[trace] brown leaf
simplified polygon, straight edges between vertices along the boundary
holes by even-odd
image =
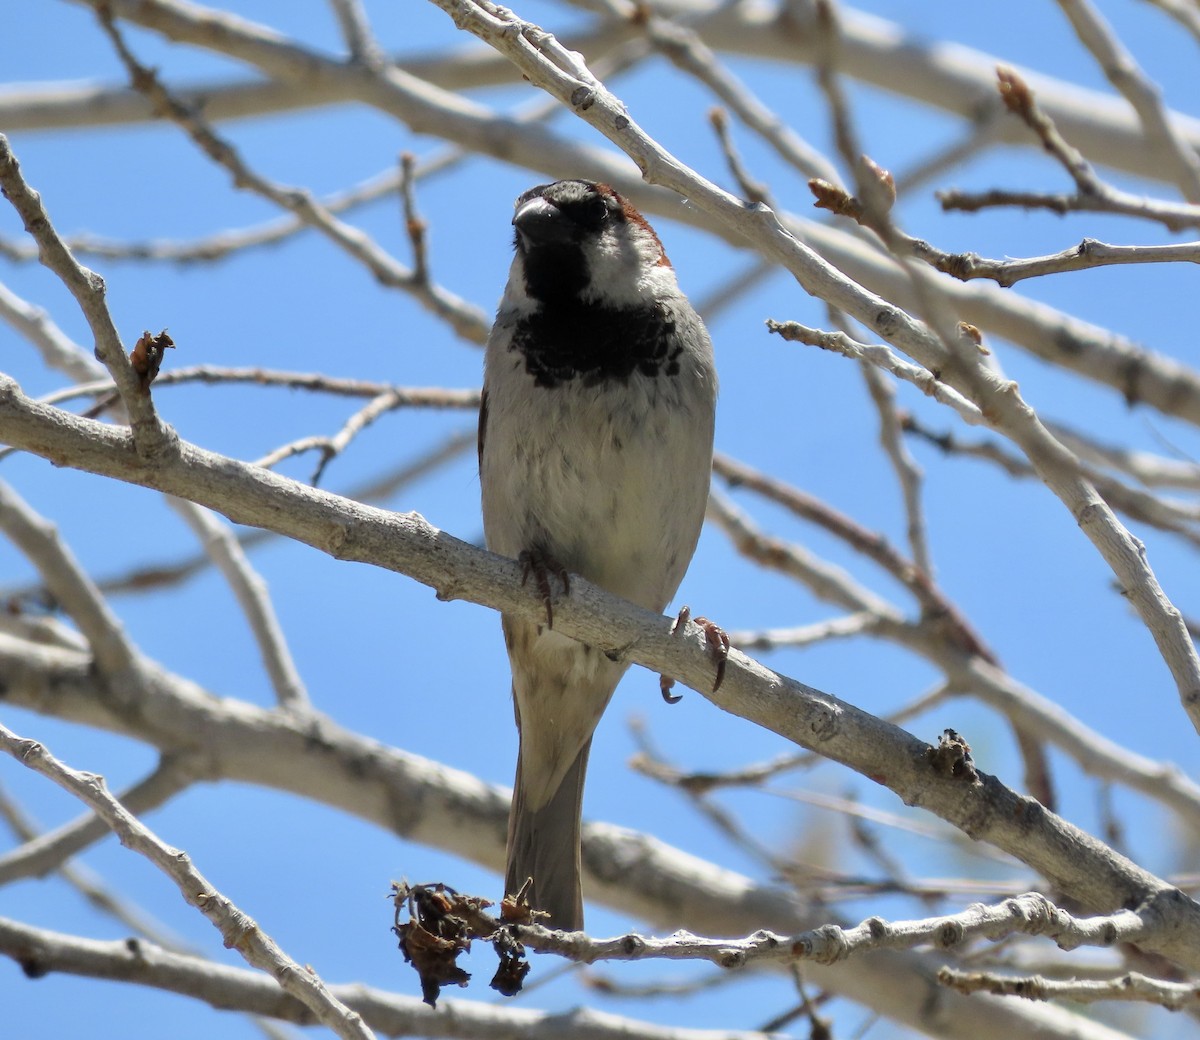
[[[512,929],[506,927],[486,910],[494,904],[483,898],[461,894],[443,883],[424,885],[393,884],[393,900],[396,911],[396,922],[393,928],[406,961],[412,964],[419,976],[424,1001],[434,1007],[443,985],[466,986],[471,976],[456,963],[458,955],[469,950],[473,938],[492,943],[501,961],[491,986],[506,996],[519,992],[530,969],[523,946],[516,938]],[[509,904],[523,906],[525,924],[531,919],[528,904],[519,895],[507,898],[502,905],[507,921]],[[406,909],[410,919],[402,924],[400,918]]]
[[[437,937],[417,922],[411,921],[395,928],[401,950],[407,962],[412,964],[420,979],[423,1001],[435,1008],[442,986],[451,984],[465,987],[471,976],[457,964],[457,956],[469,947],[469,941],[464,943]]]
[[[499,957],[499,964],[490,986],[504,996],[513,996],[520,992],[531,967],[525,956],[525,949],[509,929],[498,929],[493,939],[493,946]]]
[[[165,329],[155,336],[147,330],[143,332],[129,356],[132,367],[139,378],[142,391],[148,393],[151,383],[159,373],[165,350],[176,346]]]

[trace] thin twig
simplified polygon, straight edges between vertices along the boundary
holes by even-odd
[[[922,240],[910,239],[913,255],[961,281],[983,278],[996,281],[1000,286],[1009,287],[1024,279],[1117,265],[1163,263],[1200,263],[1200,241],[1143,245],[1115,245],[1084,237],[1078,245],[1044,256],[1003,260],[982,257],[975,252],[947,253]]]
[[[1200,9],[1195,4],[1194,0],[1147,0],[1145,1],[1159,8],[1177,21],[1200,42]]]
[[[1161,158],[1185,198],[1193,204],[1200,203],[1200,159],[1191,145],[1173,125],[1163,103],[1160,90],[1146,75],[1101,15],[1088,0],[1057,0],[1082,43],[1092,54],[1110,82],[1126,99],[1137,114],[1151,152]]]
[[[318,485],[329,463],[343,452],[358,434],[364,431],[380,417],[409,403],[402,393],[388,390],[378,395],[357,411],[344,423],[341,429],[320,448],[321,458],[310,480],[314,487]]]
[[[791,342],[800,342],[843,355],[852,360],[868,362],[911,384],[933,399],[952,408],[971,425],[979,425],[985,422],[979,409],[951,386],[938,378],[931,372],[900,357],[884,344],[865,344],[854,340],[843,332],[831,332],[815,329],[794,321],[782,322],[767,318],[766,325],[768,330]]]
[[[950,253],[924,240],[910,235],[895,227],[888,229],[888,238],[894,253],[921,260],[937,270],[964,282],[976,279],[991,279],[1006,288],[1028,278],[1118,265],[1183,262],[1200,263],[1200,242],[1147,245],[1113,245],[1086,237],[1077,245],[1053,254],[1038,257],[1001,260],[983,257],[973,251]],[[824,180],[812,179],[808,185],[816,198],[815,207],[853,220],[860,225],[878,230],[878,217],[872,218],[862,200]]]
[[[714,472],[726,480],[732,488],[744,487],[789,510],[795,515],[815,524],[844,542],[857,552],[871,560],[904,585],[919,603],[925,616],[937,619],[941,631],[961,649],[969,653],[977,654],[994,663],[995,658],[959,611],[935,585],[928,571],[902,556],[882,535],[864,528],[851,518],[811,495],[718,452],[714,459]]]
[[[1195,547],[1200,547],[1200,503],[1165,498],[1133,486],[1081,459],[1078,467],[1110,506],[1126,516],[1179,536]],[[969,441],[950,431],[934,431],[909,413],[902,420],[905,431],[920,437],[947,454],[982,459],[1000,467],[1010,476],[1021,479],[1037,479],[1036,470],[1026,459],[1007,450],[1000,444],[991,439]]]
[[[728,167],[739,187],[742,195],[748,203],[773,206],[774,202],[767,186],[752,175],[743,162],[733,142],[728,126],[728,121],[724,110],[718,107],[709,110],[709,122],[716,134]]]
[[[129,73],[134,87],[150,99],[162,116],[180,125],[206,155],[230,174],[236,186],[250,190],[302,219],[368,268],[380,283],[406,292],[446,323],[465,339],[482,343],[491,324],[482,311],[439,286],[422,283],[413,272],[398,262],[363,231],[340,221],[307,190],[278,185],[253,171],[229,142],[217,135],[197,111],[183,104],[162,85],[154,71],[140,64],[129,49],[107,10],[101,7],[96,13]]]
[[[384,474],[347,490],[346,496],[357,501],[378,502],[391,498],[397,491],[457,458],[476,444],[476,433],[474,429],[453,434],[435,445],[428,451]],[[101,592],[109,596],[142,592],[183,583],[212,565],[212,559],[205,551],[195,555],[167,562],[146,564],[124,574],[98,579],[96,583]],[[238,541],[244,552],[279,537],[274,532],[263,530],[238,530]],[[20,601],[43,598],[43,589],[26,587],[0,587],[0,601]]]
[[[80,349],[53,320],[46,311],[19,297],[0,282],[0,317],[33,344],[47,367],[60,371],[76,381],[96,381],[107,375],[104,366]],[[108,391],[115,390],[115,385],[108,379],[106,383]]]
[[[416,161],[412,153],[406,152],[400,156],[400,194],[402,202],[405,228],[411,244],[413,257],[413,277],[419,283],[428,285],[430,280],[426,244],[427,224],[417,211],[415,195]]]
[[[1032,976],[1001,975],[987,972],[970,972],[944,967],[938,970],[937,981],[962,993],[969,994],[982,992],[998,996],[1015,996],[1038,1001],[1053,1000],[1085,1004],[1102,1001],[1141,1002],[1156,1004],[1173,1011],[1200,1007],[1200,992],[1193,982],[1178,982],[1152,978],[1135,971],[1107,979],[1089,980],[1079,979],[1057,980],[1038,975]]]
[[[728,630],[727,634],[732,644],[745,652],[771,650],[784,648],[797,649],[832,640],[852,638],[863,635],[870,635],[879,623],[879,616],[867,611],[837,617],[807,625],[779,628],[748,630]]]
[[[1073,194],[997,189],[975,192],[953,189],[940,190],[934,194],[944,211],[977,212],[986,209],[1016,207],[1032,210],[1047,210],[1059,215],[1070,213],[1102,213],[1155,221],[1174,232],[1200,228],[1200,207],[1129,194],[1108,187],[1101,196],[1078,193]]]
[[[852,612],[866,612],[875,615],[883,623],[902,624],[901,616],[895,607],[856,581],[844,570],[817,558],[801,545],[768,536],[757,527],[745,512],[733,504],[729,498],[714,488],[710,494],[707,517],[725,531],[741,553],[765,566],[801,581],[819,597]]]
[[[645,33],[655,50],[664,55],[676,66],[704,84],[720,102],[772,147],[778,156],[806,177],[836,178],[836,171],[820,151],[807,143],[724,65],[695,30],[680,22],[661,17],[650,11],[635,11],[628,16]]]
[[[94,813],[88,812],[83,818],[51,832],[43,832],[7,794],[0,788],[0,816],[23,845],[0,857],[0,885],[25,877],[42,877],[54,871],[83,897],[94,909],[111,917],[133,933],[169,948],[184,949],[186,944],[161,923],[152,919],[147,913],[116,894],[95,874],[80,862],[72,862],[71,858],[99,839],[112,833]],[[169,782],[160,795],[142,802],[141,812],[154,807],[183,788]],[[129,803],[141,800],[137,790],[163,776],[161,762],[154,774],[125,793],[124,798]]]
[[[143,457],[152,458],[172,449],[175,443],[174,433],[159,420],[150,394],[145,391],[127,356],[105,298],[106,289],[103,277],[78,263],[57,233],[39,195],[26,182],[6,137],[0,133],[0,188],[21,218],[28,233],[37,241],[40,261],[56,275],[71,293],[87,321],[94,337],[94,353],[108,370],[118,390],[128,415],[135,448]]]
[[[87,640],[100,672],[113,679],[133,677],[139,667],[141,658],[134,644],[129,640],[119,619],[106,602],[103,595],[60,537],[56,528],[36,513],[7,483],[0,481],[0,529],[38,570],[42,580],[57,604],[71,616]]]
[[[54,856],[63,858],[55,868],[59,876],[78,892],[95,910],[110,917],[136,937],[139,947],[144,940],[180,954],[195,953],[186,943],[140,908],[111,891],[101,878],[79,862],[68,862],[59,850]],[[0,864],[12,865],[13,859],[31,848],[46,849],[45,841],[52,836],[39,834],[39,829],[0,787],[0,816],[25,846],[0,858]],[[268,1040],[289,1040],[293,1034],[278,1023],[266,1017],[250,1014],[250,1020]],[[103,836],[112,833],[90,812],[86,818],[88,825],[96,827]],[[127,807],[133,794],[132,790],[123,798]],[[39,868],[36,873],[45,873]]]
[[[300,217],[290,213],[258,224],[217,232],[197,239],[180,241],[165,239],[118,241],[87,233],[64,236],[64,241],[73,254],[94,256],[118,262],[167,262],[183,266],[215,262],[225,259],[234,253],[277,244],[311,226]],[[350,188],[325,195],[319,199],[319,205],[331,213],[341,213],[394,194],[399,190],[401,173],[390,167]],[[419,163],[414,176],[419,179],[447,170],[462,162],[470,153],[463,149],[452,146]],[[0,252],[16,262],[36,259],[36,249],[23,248],[21,244],[0,240]]]
[[[345,1040],[374,1040],[374,1035],[359,1016],[335,998],[310,966],[300,964],[289,958],[261,927],[212,886],[184,852],[166,845],[109,793],[101,776],[81,773],[58,761],[41,743],[20,737],[0,724],[0,748],[21,763],[49,779],[92,808],[128,848],[144,856],[177,885],[185,901],[203,913],[220,932],[227,947],[237,950],[250,964],[271,974],[284,990],[303,1002],[319,1021]]]
[[[816,800],[826,797],[821,795],[800,796],[793,792],[783,792],[765,787],[766,782],[781,774],[814,767],[821,762],[820,757],[810,752],[793,753],[789,752],[768,761],[721,772],[688,772],[679,774],[678,783],[697,790],[713,790],[720,787],[761,787],[768,792],[801,801],[811,798],[814,804],[827,804]],[[942,683],[911,703],[885,716],[890,723],[900,725],[944,702],[952,692],[948,684]],[[920,826],[909,820],[895,825],[911,828]],[[889,820],[899,819],[889,813]]]
[[[880,419],[880,442],[891,463],[900,487],[906,521],[907,536],[913,564],[919,574],[924,576],[922,587],[931,587],[935,581],[921,496],[922,470],[903,442],[901,422],[895,399],[896,394],[894,381],[886,379],[876,366],[864,363],[860,368]]]
[[[884,949],[910,949],[927,944],[943,949],[980,939],[995,940],[1012,934],[1045,935],[1065,949],[1086,945],[1109,947],[1115,942],[1137,941],[1149,928],[1136,911],[1122,910],[1110,915],[1085,918],[1071,915],[1040,894],[1033,891],[991,906],[976,904],[961,913],[907,921],[888,922],[876,915],[849,929],[830,924],[789,937],[764,930],[743,939],[708,939],[680,931],[666,938],[624,935],[608,939],[594,939],[581,932],[554,931],[541,926],[520,926],[515,930],[524,944],[540,952],[553,952],[587,964],[603,960],[706,960],[731,970],[757,963],[788,963],[811,960],[821,964],[837,963],[857,954]]]
[[[155,382],[155,388],[198,382],[209,384],[251,384],[331,394],[340,396],[373,398],[388,393],[395,395],[400,405],[441,409],[478,409],[480,391],[417,387],[403,387],[383,382],[342,377],[324,374],[258,368],[197,365],[160,373]],[[112,383],[100,380],[65,388],[40,398],[44,403],[57,405],[75,398],[102,395],[112,390]]]
[[[371,67],[377,67],[383,60],[383,53],[370,28],[365,9],[360,0],[329,0],[332,7],[352,61],[358,62]]]
[[[43,877],[55,870],[63,870],[67,861],[109,835],[111,831],[95,813],[88,813],[56,829],[39,835],[26,836],[22,846],[0,856],[0,886],[22,878]],[[119,799],[130,812],[140,814],[156,809],[193,785],[199,777],[202,765],[199,757],[184,753],[162,755],[152,772],[123,793]]]
[[[1075,183],[1077,191],[1074,195],[995,190],[981,193],[950,191],[936,193],[944,209],[972,211],[993,206],[1022,206],[1028,208],[1046,208],[1059,213],[1078,211],[1110,213],[1158,221],[1171,230],[1200,227],[1200,206],[1148,198],[1121,191],[1102,181],[1084,155],[1064,138],[1053,121],[1038,104],[1033,90],[1014,69],[1002,65],[997,71],[1000,94],[1008,110],[1018,117],[1037,135],[1046,151],[1058,161]]]
[[[991,102],[980,106],[966,130],[958,140],[935,150],[930,154],[894,174],[895,187],[898,196],[909,195],[917,189],[965,162],[978,160],[986,149],[1000,139],[1005,110],[998,98]]]
[[[707,796],[710,790],[702,785],[691,785],[681,782],[681,773],[665,761],[655,746],[644,725],[636,723],[629,728],[638,750],[628,762],[629,767],[639,774],[665,784],[684,794],[694,810],[708,820],[729,845],[740,850],[775,876],[782,874],[790,861],[790,857],[783,855],[770,844],[763,841],[738,818]]]
[[[166,501],[191,529],[232,591],[246,619],[280,706],[293,711],[307,711],[311,706],[307,691],[292,656],[264,580],[251,564],[230,525],[211,511],[188,501],[167,495]]]
[[[1149,452],[1130,449],[1126,447],[1100,441],[1092,434],[1085,434],[1058,421],[1047,422],[1052,431],[1080,457],[1099,467],[1105,467],[1125,473],[1142,485],[1152,488],[1172,488],[1200,493],[1200,463],[1187,457],[1173,459]]]

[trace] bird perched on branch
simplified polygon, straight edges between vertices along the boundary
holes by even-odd
[[[553,630],[551,578],[567,591],[570,572],[655,612],[664,610],[683,578],[699,537],[709,489],[717,383],[710,337],[682,291],[656,232],[633,206],[607,185],[569,179],[531,188],[517,199],[514,217],[515,257],[487,346],[479,434],[483,518],[488,549],[523,561],[526,577],[534,573],[548,605],[544,622],[503,617],[520,743],[508,837],[506,893],[515,893],[531,878],[530,905],[548,913],[551,927],[574,930],[583,926],[580,874],[581,801],[592,734],[627,664]]]

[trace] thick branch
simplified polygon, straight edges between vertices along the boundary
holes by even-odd
[[[191,997],[221,1009],[234,1009],[301,1025],[315,1025],[315,1017],[307,1007],[262,974],[168,951],[150,942],[99,941],[37,928],[0,917],[0,952],[16,961],[32,978],[55,972],[141,984]],[[382,1035],[496,1040],[501,1037],[518,1037],[533,1040],[669,1040],[768,1040],[767,1035],[756,1031],[690,1029],[661,1026],[582,1008],[557,1014],[511,1005],[498,1006],[469,1001],[441,1000],[435,1010],[414,997],[406,997],[359,984],[330,986],[328,991]],[[1094,1040],[1119,1040],[1117,1033],[1106,1030]]]
[[[612,184],[646,213],[664,215],[715,234],[742,248],[754,222],[717,220],[708,209],[685,204],[678,195],[650,187],[611,151],[567,139],[540,126],[532,126],[395,69],[378,76],[365,67],[340,63],[287,41],[267,28],[187,3],[140,3],[118,0],[110,5],[117,16],[161,33],[167,38],[213,49],[257,66],[262,72],[302,89],[333,87],[404,122],[414,132],[431,134],[481,154],[556,176],[584,176]],[[1129,340],[1051,308],[984,285],[955,285],[946,290],[964,319],[993,334],[1006,337],[1037,356],[1117,389],[1131,402],[1141,402],[1200,425],[1200,374],[1169,358],[1154,353]],[[781,215],[786,233],[813,249],[856,280],[901,307],[912,306],[911,282],[890,258],[845,232]],[[955,48],[911,49],[868,20],[851,19],[843,27],[843,64],[850,68],[855,62],[857,27],[876,37],[885,62],[921,53],[926,61],[912,71],[917,82],[933,68],[949,68],[974,84],[955,96],[973,112],[976,104],[995,98],[991,66],[971,66]],[[734,50],[742,11],[763,38],[763,56],[786,58],[812,47],[785,19],[745,5],[733,5],[728,41]],[[1091,136],[1060,110],[1054,116],[1081,146],[1091,149]],[[779,252],[765,236],[755,243],[762,257],[781,263]],[[1091,118],[1088,107],[1071,102],[1065,108],[1086,125]],[[946,84],[922,84],[922,96],[938,97]],[[1042,92],[1042,81],[1030,74],[1028,80]],[[76,0],[94,8],[102,0]],[[1139,149],[1131,139],[1130,155]]]
[[[8,702],[148,741],[161,748],[192,748],[224,779],[272,786],[347,812],[415,841],[458,854],[493,870],[502,870],[510,792],[484,784],[474,776],[346,731],[322,716],[303,718],[212,695],[184,679],[160,673],[154,695],[137,714],[107,702],[80,650],[49,647],[0,634],[0,671],[9,678]],[[706,935],[739,935],[764,926],[800,931],[816,924],[792,892],[764,886],[640,833],[592,821],[583,830],[583,874],[588,896],[666,928],[684,927]],[[970,1015],[975,1040],[1009,1040],[1014,1036],[1054,1040],[1077,1040],[1079,1023],[1073,1016],[1004,1005],[958,1002],[931,984],[936,962],[920,955],[882,952],[865,956],[852,972],[810,963],[805,974],[812,982],[933,1036],[957,1037],[962,1016]]]
[[[701,631],[694,626],[673,635],[670,620],[622,601],[575,577],[569,597],[555,606],[555,625],[565,634],[682,680],[718,705],[890,787],[904,802],[925,807],[974,837],[1012,853],[1097,912],[1130,905],[1171,916],[1174,930],[1150,946],[1189,965],[1200,965],[1200,905],[1027,798],[1022,798],[985,773],[973,778],[940,772],[927,744],[847,703],[771,671],[734,651],[719,691],[709,694],[713,669]],[[522,586],[519,566],[442,533],[415,514],[393,514],[343,499],[182,442],[178,454],[153,465],[137,457],[127,432],[50,409],[26,398],[10,380],[0,381],[0,439],[63,464],[180,495],[220,511],[236,522],[271,528],[340,559],[369,563],[405,574],[438,590],[439,599],[463,598],[516,615],[540,618],[545,608],[537,592]]]
[[[993,93],[992,71],[1002,59],[961,45],[914,36],[897,23],[843,8],[841,72],[849,77],[973,121]],[[1165,172],[1146,148],[1140,123],[1121,98],[1025,70],[1021,73],[1036,88],[1046,111],[1094,161],[1153,179]],[[687,14],[705,43],[719,52],[788,63],[813,63],[817,56],[815,42],[789,14],[787,4],[723,4],[710,0],[657,0],[650,6],[665,15]],[[269,82],[237,79],[182,88],[180,94],[188,104],[200,103],[213,120],[248,117],[357,100],[360,80],[349,69],[344,75],[328,72],[310,78],[282,76]],[[0,96],[0,124],[11,131],[119,124],[153,118],[151,107],[135,91],[55,85]],[[514,83],[518,78],[511,65],[488,48],[467,47],[396,58],[403,72],[449,92]],[[113,5],[119,16],[176,38],[225,52],[232,45],[228,31],[211,30],[203,19],[176,15],[164,5],[138,5],[125,0]],[[589,32],[565,37],[566,46],[590,56],[621,44],[642,32],[637,26],[608,22]],[[278,40],[283,37],[234,16],[190,5],[171,4],[190,12],[202,12],[218,26],[233,24]],[[1200,147],[1200,121],[1173,111],[1169,117],[1193,148]],[[1000,127],[998,139],[1011,144],[1027,144],[1018,127]],[[314,54],[314,59],[335,66],[342,64]]]

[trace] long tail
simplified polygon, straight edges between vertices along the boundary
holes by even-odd
[[[580,835],[582,798],[590,744],[589,738],[565,774],[557,790],[542,808],[533,811],[527,807],[519,756],[509,821],[505,889],[508,894],[515,894],[529,877],[534,878],[529,904],[550,914],[548,926],[568,930],[580,930],[583,926],[583,910],[580,879]]]

